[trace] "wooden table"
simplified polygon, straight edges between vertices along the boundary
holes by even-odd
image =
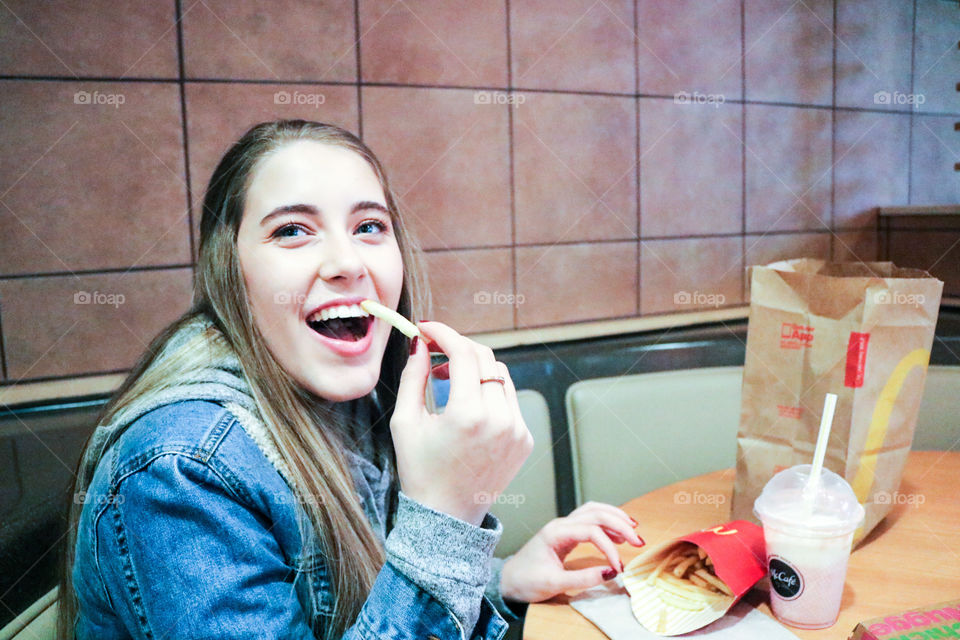
[[[800,638],[845,640],[859,621],[941,601],[960,598],[960,502],[956,498],[960,484],[960,452],[910,452],[895,507],[890,513],[851,554],[839,619],[835,625],[827,629],[812,631],[789,628]],[[730,469],[698,476],[651,492],[623,505],[623,509],[641,523],[637,530],[648,544],[670,539],[729,520],[730,501],[735,472]],[[602,640],[607,637],[568,604],[568,596],[559,596],[549,601],[529,606],[523,633],[524,640]],[[581,544],[570,553],[565,566],[574,569],[606,564],[593,545]],[[755,588],[745,598],[771,617],[766,592]],[[624,543],[618,547],[624,565],[637,555],[640,550]]]

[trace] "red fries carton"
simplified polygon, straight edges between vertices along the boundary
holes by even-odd
[[[917,608],[893,615],[879,617],[861,622],[855,627],[849,640],[900,640],[918,638],[943,638],[960,637],[960,599]]]
[[[649,630],[660,635],[671,636],[690,632],[703,627],[721,617],[766,574],[765,551],[762,528],[748,521],[737,520],[689,534],[651,547],[635,558],[625,568],[621,578],[631,598],[631,607],[637,620]]]

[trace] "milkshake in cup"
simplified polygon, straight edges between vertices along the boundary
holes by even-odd
[[[864,520],[864,508],[859,504],[851,487],[842,477],[826,469],[822,470],[814,495],[804,493],[811,473],[811,465],[798,465],[777,473],[766,485],[754,504],[754,512],[762,522],[771,587],[771,610],[781,622],[801,629],[818,629],[832,626],[838,618],[846,572],[854,532]]]

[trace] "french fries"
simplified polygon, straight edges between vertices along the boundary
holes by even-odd
[[[716,576],[710,559],[702,549],[692,543],[682,543],[660,558],[648,558],[630,566],[624,576],[641,580],[647,585],[653,588],[663,603],[676,608],[691,611],[697,611],[730,598],[733,594],[726,584]]]
[[[398,330],[409,338],[422,335],[419,329],[410,321],[395,311],[379,303],[369,299],[366,299],[358,304],[362,309],[371,315],[383,320]]]

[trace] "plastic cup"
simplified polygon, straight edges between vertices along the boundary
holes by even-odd
[[[811,468],[810,464],[795,466],[777,473],[766,485],[754,504],[754,512],[762,522],[771,587],[771,608],[775,616],[784,624],[803,629],[818,629],[832,626],[838,618],[853,535],[864,519],[864,508],[859,504],[851,487],[841,476],[823,468],[817,492],[812,501],[805,500],[803,493]]]

